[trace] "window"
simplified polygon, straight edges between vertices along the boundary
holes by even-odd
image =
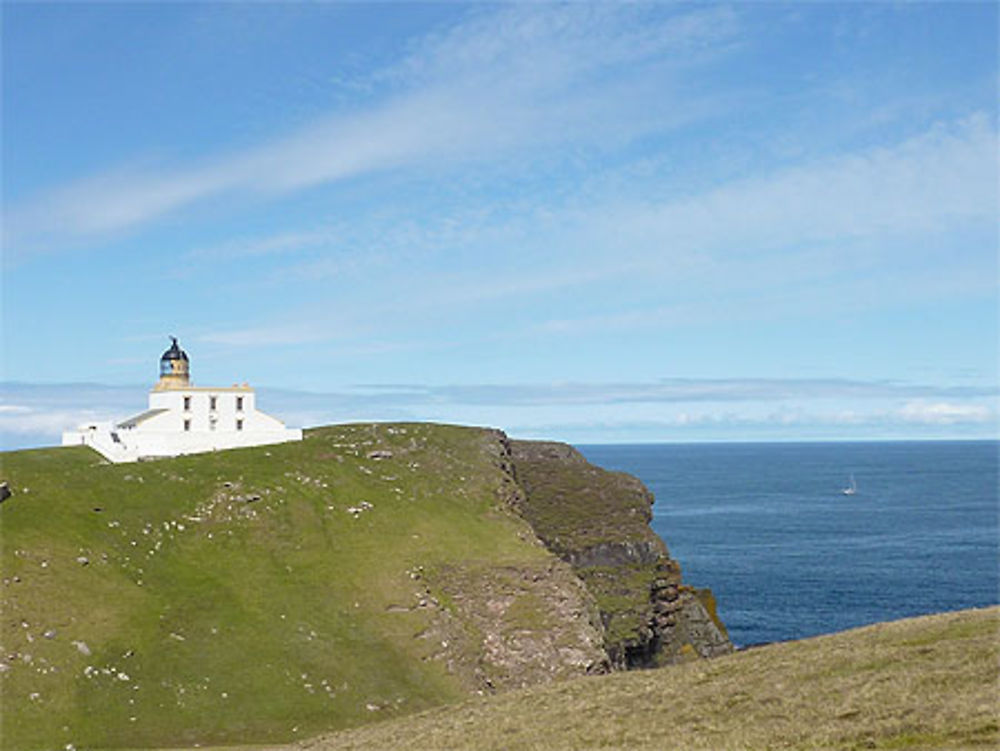
[[[183,407],[184,411],[190,411],[191,407],[191,396],[183,396]]]
[[[244,397],[240,396],[236,396],[236,410],[238,411],[242,411],[243,409],[243,401]]]
[[[190,431],[191,429],[191,420],[187,419],[185,420],[184,421],[184,431]]]
[[[242,431],[243,429],[243,420],[239,418],[236,422],[236,430],[238,431]]]
[[[214,410],[213,411],[217,409],[217,396],[213,395],[211,396],[210,397],[210,410]]]

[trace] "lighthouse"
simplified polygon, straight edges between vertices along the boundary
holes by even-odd
[[[191,384],[190,358],[180,346],[176,337],[171,337],[171,345],[160,358],[158,380],[149,392],[147,410],[118,422],[89,423],[63,434],[63,445],[88,445],[113,462],[124,462],[302,440],[302,430],[288,428],[279,420],[257,409],[255,390],[245,383],[226,387],[202,387]]]
[[[160,357],[160,378],[154,389],[159,390],[182,388],[190,385],[190,365],[188,355],[180,348],[176,337],[170,337],[173,345]]]

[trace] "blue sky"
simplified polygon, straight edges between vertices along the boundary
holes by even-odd
[[[0,421],[6,447],[46,444],[83,419],[140,412],[169,334],[180,336],[200,385],[248,381],[261,389],[261,407],[297,425],[376,419],[439,420],[502,427],[514,435],[584,442],[997,437],[998,430],[997,7],[994,3],[643,3],[393,4],[3,3],[3,349]]]

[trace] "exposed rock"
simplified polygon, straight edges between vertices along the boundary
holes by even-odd
[[[686,637],[685,641],[690,642],[701,657],[712,657],[732,652],[733,648],[727,634],[712,611],[706,606],[703,598],[706,596],[713,599],[710,590],[698,590],[691,593],[692,597],[683,599],[683,603],[676,626]]]
[[[660,561],[667,553],[662,541],[658,540],[627,541],[603,543],[577,551],[568,551],[564,557],[575,567],[600,566],[620,566],[628,564],[654,564]]]
[[[431,658],[443,662],[451,673],[463,678],[470,688],[488,691],[527,686],[576,675],[607,672],[610,666],[603,650],[603,639],[596,604],[588,591],[565,563],[557,561],[534,568],[451,568],[438,572],[431,584],[449,599],[452,610],[439,610],[433,628],[421,634],[419,638],[437,644]]]
[[[733,648],[714,611],[714,600],[708,590],[698,591],[682,584],[680,566],[670,556],[666,546],[650,527],[654,497],[636,477],[591,466],[575,448],[559,443],[501,440],[500,463],[523,492],[510,503],[530,524],[545,546],[572,566],[597,602],[604,633],[604,647],[611,664],[617,669],[649,667],[730,652]]]

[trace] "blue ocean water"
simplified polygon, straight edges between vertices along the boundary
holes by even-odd
[[[908,616],[1000,603],[1000,572],[998,568],[998,442],[991,441],[920,442],[588,445],[578,447],[591,463],[637,475],[655,494],[653,527],[682,566],[685,582],[712,588],[733,642],[740,646],[805,637]],[[843,495],[853,473],[858,487],[855,495]]]

